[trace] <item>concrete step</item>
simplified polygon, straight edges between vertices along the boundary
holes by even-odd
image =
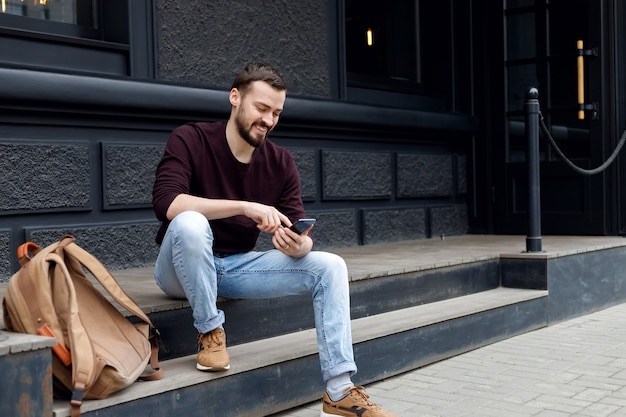
[[[213,415],[226,416],[264,416],[321,398],[323,390],[314,329],[309,329],[245,343],[229,347],[232,369],[219,373],[205,373],[195,370],[195,354],[168,360],[161,362],[166,375],[161,381],[138,382],[106,399],[87,401],[82,405],[82,415],[99,417],[129,415],[169,416],[183,413],[187,417]],[[355,356],[359,369],[354,382],[364,384],[428,364],[506,338],[545,326],[547,322],[547,291],[499,288],[459,297],[355,319],[352,323]],[[69,401],[54,400],[54,417],[66,417],[70,416]]]
[[[626,240],[618,237],[544,237],[544,253],[523,253],[524,239],[518,236],[462,236],[440,240],[424,240],[339,249],[334,251],[346,259],[350,273],[355,356],[360,369],[354,383],[366,384],[531,330],[606,307],[626,300],[622,261],[626,255]],[[150,267],[114,272],[123,287],[153,319],[163,334],[161,357],[167,376],[160,382],[140,382],[106,400],[86,402],[84,415],[99,416],[139,415],[164,416],[186,413],[188,417],[212,415],[229,416],[258,416],[267,415],[319,399],[323,390],[310,311],[310,298],[287,297],[268,300],[220,300],[221,307],[228,311],[226,328],[233,366],[229,372],[208,375],[195,370],[195,333],[187,301],[169,299],[157,288]],[[67,401],[55,401],[55,415],[69,415]],[[0,297],[7,284],[0,283]],[[0,383],[2,390],[10,392],[5,384]]]
[[[352,319],[357,319],[492,289],[497,288],[499,284],[499,266],[496,260],[473,263],[352,281],[350,284],[351,314]],[[217,305],[224,311],[226,318],[225,329],[229,336],[229,345],[232,346],[308,329],[314,328],[314,317],[311,295],[307,294],[258,300],[220,300]],[[161,358],[168,359],[195,353],[195,338],[198,332],[192,325],[193,321],[190,308],[186,307],[175,308],[171,306],[166,310],[153,309],[149,314],[160,333]]]
[[[432,301],[450,296],[462,295],[470,291],[476,291],[487,289],[484,285],[478,286],[473,278],[456,274],[452,280],[466,280],[466,292],[458,291],[438,273],[447,268],[459,271],[471,264],[481,265],[486,262],[497,265],[502,248],[513,248],[516,244],[523,249],[523,237],[516,237],[469,236],[450,237],[445,240],[426,239],[340,248],[331,251],[343,257],[347,263],[351,285],[362,282],[373,284],[379,279],[384,279],[378,284],[384,286],[375,288],[379,296],[375,297],[366,296],[366,304],[353,300],[353,304],[358,311],[354,314],[365,315],[383,311],[389,307],[404,307],[389,299],[390,295],[385,288],[391,278],[402,276],[410,279],[404,281],[406,295],[412,294],[412,304]],[[188,308],[189,304],[184,300],[174,300],[167,297],[154,283],[153,268],[149,267],[111,271],[122,287],[141,307],[148,314],[160,313]],[[409,281],[414,276],[419,274],[434,277],[431,283],[435,285],[439,282],[447,287],[446,294],[437,295],[436,290],[417,291]],[[490,288],[498,285],[497,269],[494,277],[492,268],[489,272],[491,281]],[[0,299],[4,296],[7,282],[0,282]],[[486,275],[485,271],[478,270],[473,274],[482,278]],[[0,329],[5,328],[0,317]]]
[[[498,287],[500,282],[498,255],[491,245],[474,245],[470,248],[461,248],[454,238],[447,241],[425,242],[415,241],[337,249],[337,253],[345,258],[350,271],[351,303],[351,315],[353,319],[382,313],[491,289]],[[237,300],[219,299],[218,306],[225,312],[226,320],[225,326],[231,346],[315,327],[310,294],[303,295],[257,300]],[[195,353],[195,338],[198,332],[193,326],[192,314],[187,301],[170,299],[157,286],[154,280],[152,266],[118,271],[113,271],[113,275],[122,287],[151,318],[161,334],[160,342],[160,356],[164,360]],[[0,284],[1,293],[6,284]]]

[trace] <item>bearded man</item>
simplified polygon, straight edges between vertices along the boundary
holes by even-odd
[[[156,237],[160,248],[155,267],[155,281],[169,297],[188,299],[192,310],[194,325],[198,331],[196,368],[201,371],[222,371],[231,368],[224,329],[225,315],[216,305],[218,296],[236,299],[270,298],[305,293],[312,294],[321,369],[326,386],[322,406],[322,416],[395,417],[370,401],[363,387],[355,387],[350,378],[357,370],[353,355],[350,319],[348,273],[344,260],[335,254],[312,250],[313,242],[308,229],[299,234],[289,228],[296,220],[306,217],[301,197],[300,179],[292,154],[267,139],[269,132],[276,127],[286,99],[286,84],[279,72],[267,64],[251,63],[238,73],[230,91],[231,114],[227,122],[184,124],[171,133],[157,169],[153,192],[154,210],[162,225]],[[274,249],[260,252],[253,249],[261,232],[271,234]]]

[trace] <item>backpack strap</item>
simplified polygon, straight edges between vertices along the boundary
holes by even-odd
[[[71,416],[76,417],[80,415],[80,409],[84,396],[86,388],[92,384],[96,375],[95,371],[96,365],[91,343],[79,317],[76,296],[70,273],[61,257],[55,253],[47,253],[45,257],[45,261],[55,263],[57,268],[61,268],[63,277],[66,279],[69,298],[68,336],[71,343],[70,349],[72,357],[72,370],[74,386],[70,403],[71,405]]]
[[[66,252],[79,261],[98,281],[113,298],[117,302],[128,311],[149,325],[149,339],[151,346],[150,366],[156,372],[142,379],[158,379],[162,377],[163,373],[159,366],[158,359],[158,344],[157,337],[159,333],[152,323],[148,316],[143,312],[130,296],[126,293],[104,265],[92,255],[74,242],[74,238],[70,236],[66,236],[61,239],[60,244]]]
[[[57,244],[51,245],[43,249],[33,242],[26,242],[18,247],[18,258],[22,268],[27,264],[35,270],[29,273],[28,278],[17,281],[27,293],[32,294],[36,292],[32,286],[37,284],[30,278],[48,276],[44,273],[39,274],[35,271],[40,270],[46,271],[50,263],[54,263],[59,268],[66,285],[68,296],[68,308],[69,314],[67,318],[68,336],[70,343],[70,352],[62,352],[71,357],[59,355],[60,359],[65,362],[69,360],[72,364],[72,378],[74,382],[74,388],[71,401],[71,413],[72,417],[80,415],[80,410],[86,387],[92,383],[95,375],[94,370],[95,362],[92,347],[78,314],[78,305],[72,279],[70,273],[61,257],[53,252]],[[33,323],[37,323],[37,319],[45,315],[38,310],[39,306],[29,304],[28,308],[33,316]],[[50,328],[46,329],[41,327],[36,331],[45,335],[49,332],[58,339],[58,344],[62,344],[62,340],[58,338]],[[31,260],[38,254],[39,261],[33,264]],[[49,323],[43,323],[46,327]]]
[[[32,257],[30,256],[37,253],[42,249],[38,245],[32,242],[26,242],[18,247],[17,252],[18,260],[21,266],[24,266]]]

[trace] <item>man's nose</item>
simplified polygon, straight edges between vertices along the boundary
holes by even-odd
[[[263,123],[268,127],[270,128],[273,127],[274,123],[274,119],[271,113],[269,114],[264,114],[262,118]]]

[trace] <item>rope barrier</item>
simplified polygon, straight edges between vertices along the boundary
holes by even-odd
[[[593,169],[585,169],[576,165],[564,155],[556,143],[545,124],[543,116],[540,111],[540,125],[550,144],[562,160],[575,171],[584,175],[595,175],[605,170],[616,158],[626,142],[626,130],[624,131],[618,144],[609,158],[601,165]]]

